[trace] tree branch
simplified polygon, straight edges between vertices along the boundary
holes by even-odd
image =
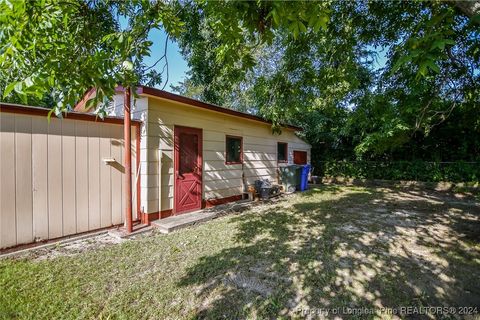
[[[168,82],[169,78],[169,68],[167,55],[165,55],[165,63],[164,70],[166,65],[166,78],[165,83],[162,88],[162,90],[164,90]],[[166,49],[165,50],[166,52]]]
[[[153,68],[162,60],[167,58],[167,49],[169,37],[169,35],[167,34],[165,42],[165,46],[164,53],[155,63],[143,70],[145,72]]]
[[[456,7],[463,13],[470,18],[478,14],[480,14],[480,1],[476,0],[472,0],[468,1],[453,1],[455,6]]]

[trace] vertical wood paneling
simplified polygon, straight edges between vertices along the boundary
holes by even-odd
[[[75,208],[76,200],[76,190],[75,175],[76,157],[75,134],[75,126],[77,121],[62,120],[62,179],[63,201],[63,235],[76,234],[76,212]]]
[[[101,161],[100,164],[100,199],[101,227],[106,227],[112,225],[112,218],[111,175],[111,165]],[[100,132],[100,159],[111,158],[111,153],[110,130],[111,125],[103,125],[99,128]]]
[[[89,230],[89,196],[88,183],[88,122],[82,121],[78,121],[75,126],[76,142],[75,148],[76,158],[75,177],[76,189],[76,218],[77,232],[84,232]]]
[[[50,239],[110,226],[124,222],[124,206],[123,129],[121,125],[98,123],[77,120],[50,118],[50,124],[46,117],[19,114],[0,113],[0,248],[42,240]],[[135,129],[132,129],[132,172],[136,169]],[[113,165],[106,165],[101,159],[114,157],[118,162]],[[131,174],[136,176],[136,171]]]
[[[116,164],[112,167],[111,172],[111,184],[112,206],[112,224],[118,224],[122,223],[122,191],[123,175],[121,170],[123,167],[122,160],[121,129],[118,128],[118,126],[112,126],[110,129],[110,135],[112,138],[110,139],[111,149],[111,156],[116,160]]]
[[[100,173],[99,130],[98,124],[94,123],[89,123],[88,126],[88,182],[89,224],[89,230],[100,228]]]
[[[31,133],[32,127],[31,117],[24,115],[15,115],[15,149],[16,175],[15,173],[16,212],[17,243],[27,243],[33,241],[33,211],[32,188],[32,137]]]
[[[48,197],[49,219],[49,238],[61,237],[63,234],[63,218],[62,214],[63,209],[62,200],[62,150],[62,121],[52,116],[48,128]]]
[[[0,116],[0,127],[1,131],[0,140],[0,184],[1,188],[0,193],[0,246],[4,247],[16,245],[15,206],[15,122],[14,115],[1,113]]]
[[[48,215],[48,120],[44,117],[32,117],[32,158],[33,190],[33,229],[34,237],[39,240],[48,239],[48,224],[49,220]]]

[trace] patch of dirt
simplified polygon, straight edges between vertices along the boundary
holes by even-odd
[[[265,297],[267,297],[271,295],[273,291],[273,283],[269,283],[269,281],[265,278],[261,278],[253,272],[238,272],[234,273],[228,273],[225,279],[225,283],[228,285],[233,285],[237,288],[243,290],[251,291],[259,294]]]
[[[40,261],[54,259],[63,256],[74,256],[79,254],[88,250],[94,250],[121,243],[128,240],[116,238],[111,236],[107,233],[88,238],[81,239],[76,241],[69,242],[55,246],[48,247],[46,248],[34,249],[18,256],[18,258],[25,258],[30,259],[33,261]]]
[[[342,232],[351,233],[358,233],[363,231],[359,228],[353,225],[347,224],[344,225],[338,228],[337,229]]]

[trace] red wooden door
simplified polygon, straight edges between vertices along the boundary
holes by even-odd
[[[202,130],[193,128],[185,127],[175,126],[174,131],[174,161],[175,173],[174,208],[174,213],[178,214],[201,209],[202,201]]]
[[[302,165],[307,164],[307,152],[303,151],[293,151],[294,164]]]

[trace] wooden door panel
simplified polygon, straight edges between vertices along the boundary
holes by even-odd
[[[305,151],[293,151],[294,164],[297,164],[302,165],[307,164],[307,152]]]
[[[175,170],[175,179],[174,208],[175,214],[183,213],[200,209],[202,204],[202,130],[194,128],[175,126],[174,132],[175,148],[174,162]]]

